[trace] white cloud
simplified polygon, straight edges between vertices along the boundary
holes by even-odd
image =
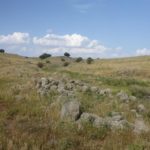
[[[75,4],[74,7],[75,8],[80,12],[82,13],[86,13],[92,6],[92,4],[88,3],[90,4],[84,3],[86,4]]]
[[[114,54],[119,56],[122,52],[121,47],[114,48],[110,48],[102,44],[98,41],[96,40],[92,40],[85,36],[76,33],[72,34],[61,35],[49,33],[43,36],[39,37],[33,36],[32,38],[28,33],[16,32],[12,33],[14,34],[4,35],[0,35],[0,48],[4,48],[7,52],[12,53],[16,53],[21,55],[34,56],[38,56],[42,53],[46,52],[56,56],[61,55],[66,51],[70,53],[72,57],[76,57],[80,56],[85,57],[114,57]]]
[[[34,37],[33,39],[33,43],[38,46],[43,47],[41,48],[48,50],[46,51],[51,51],[59,53],[66,51],[68,51],[73,54],[83,54],[88,53],[86,54],[92,53],[97,54],[101,54],[111,49],[109,48],[108,48],[101,44],[96,40],[90,40],[88,37],[80,35],[81,34],[74,34],[68,35],[70,34],[64,35],[48,34],[44,36],[39,38],[38,37]]]
[[[15,32],[14,33],[7,35],[0,35],[0,44],[24,44],[29,42],[29,33]]]
[[[136,55],[140,56],[141,55],[150,55],[150,49],[142,48],[144,49],[137,49],[136,51]]]

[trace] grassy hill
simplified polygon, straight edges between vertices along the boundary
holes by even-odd
[[[136,116],[129,111],[135,109],[138,104],[144,104],[146,111],[140,115],[146,123],[149,128],[150,126],[150,56],[137,57],[114,59],[97,59],[91,64],[87,64],[85,60],[78,63],[73,58],[59,57],[53,57],[42,60],[38,58],[31,58],[10,54],[0,54],[0,149],[17,150],[61,150],[100,150],[98,149],[107,150],[137,150],[150,149],[150,132],[145,132],[138,134],[131,132],[131,130],[122,130],[112,131],[102,128],[98,129],[91,126],[85,126],[84,130],[79,130],[73,122],[62,122],[60,118],[60,106],[54,103],[58,97],[57,93],[52,93],[48,96],[42,96],[38,94],[35,85],[36,81],[42,77],[51,77],[59,80],[63,79],[81,81],[88,84],[88,85],[112,89],[112,97],[99,96],[90,92],[84,92],[86,93],[79,92],[77,96],[83,106],[85,111],[96,114],[103,117],[108,115],[112,112],[123,112],[126,119],[132,123],[136,120]],[[135,102],[123,103],[119,102],[115,96],[120,90],[123,90],[130,95],[134,95],[137,99]],[[69,65],[65,67],[63,63],[68,61]],[[38,65],[39,62],[44,65],[40,68]]]

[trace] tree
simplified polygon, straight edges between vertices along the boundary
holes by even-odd
[[[5,50],[4,49],[0,49],[0,53],[5,53]]]
[[[80,62],[84,59],[82,57],[78,57],[75,61],[78,62]]]
[[[67,51],[66,53],[65,51],[64,56],[69,57],[70,57],[70,55]]]
[[[45,59],[52,56],[51,55],[51,54],[44,53],[38,57],[41,59]]]
[[[88,63],[86,64],[91,64],[94,60],[90,57],[88,58],[87,58],[86,62]]]

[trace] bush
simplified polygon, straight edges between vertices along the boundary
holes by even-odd
[[[38,62],[37,65],[39,68],[43,68],[44,64],[42,62]]]
[[[5,50],[4,49],[0,49],[0,53],[5,53]]]
[[[52,63],[48,60],[46,60],[46,63]]]
[[[88,63],[86,64],[91,64],[94,60],[90,57],[88,58],[87,58],[86,62]]]
[[[44,53],[38,57],[41,59],[45,59],[52,56],[51,55],[51,54]]]
[[[131,94],[139,98],[149,98],[150,96],[150,88],[136,85],[130,87]]]
[[[66,60],[63,58],[61,58],[61,61],[64,62]]]
[[[69,62],[64,62],[63,66],[65,66],[65,67],[69,65]]]
[[[70,57],[70,55],[67,51],[66,53],[65,51],[64,56],[69,57]]]
[[[78,57],[76,60],[76,62],[80,62],[84,59],[82,57]]]

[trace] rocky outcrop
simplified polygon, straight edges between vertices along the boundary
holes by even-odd
[[[87,112],[83,113],[78,121],[78,125],[81,127],[83,123],[89,123],[95,127],[97,128],[99,127],[106,126],[113,130],[118,129],[131,128],[133,127],[133,125],[123,118],[123,116],[118,112],[114,112],[114,115],[113,116],[105,117],[99,117],[98,115],[90,113],[85,113]]]
[[[84,112],[81,116],[79,120],[78,119],[78,124],[81,126],[82,123],[87,123],[93,125],[95,127],[99,127],[104,125],[104,123],[105,123],[103,118],[98,116],[98,115],[90,113]]]
[[[91,86],[86,83],[81,82],[83,81],[70,80],[66,80],[62,79],[63,80],[58,80],[50,78],[42,78],[38,80],[36,84],[36,88],[37,88],[39,94],[43,96],[46,95],[51,92],[57,92],[61,95],[67,95],[69,96],[74,94],[78,91],[79,92],[91,92],[99,95],[106,96],[110,96],[112,92],[111,93],[111,89],[100,89],[100,88],[95,86]]]
[[[81,82],[83,81],[70,80],[66,80],[62,79],[63,80],[58,80],[50,78],[42,78],[37,82],[36,87],[40,95],[46,95],[50,93],[51,92],[57,92],[58,94],[57,100],[52,103],[57,103],[61,105],[61,107],[60,116],[62,121],[72,121],[76,123],[81,127],[84,123],[89,124],[97,128],[104,126],[106,126],[113,130],[119,129],[132,128],[135,133],[147,132],[150,129],[146,125],[143,120],[138,120],[142,118],[142,112],[143,114],[146,110],[143,104],[139,104],[136,109],[131,109],[131,113],[136,114],[134,115],[139,116],[141,117],[136,117],[137,119],[134,124],[129,122],[123,117],[123,113],[117,112],[111,112],[110,116],[101,117],[95,114],[81,111],[81,105],[76,96],[77,92],[91,92],[95,94],[103,96],[107,96],[111,99],[113,97],[111,89],[99,89],[101,88],[95,86],[91,86],[86,83]],[[121,102],[127,103],[131,101],[134,102],[136,101],[136,97],[132,96],[129,96],[126,92],[122,91],[121,91],[116,95]]]

